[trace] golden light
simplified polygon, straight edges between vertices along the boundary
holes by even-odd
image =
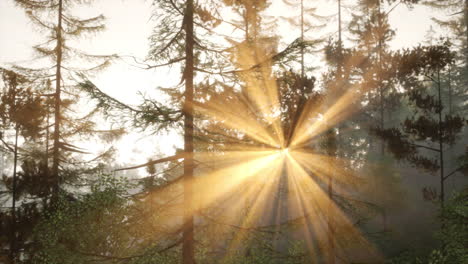
[[[331,183],[336,182],[336,186],[351,186],[356,179],[343,167],[347,160],[340,160],[333,156],[316,153],[307,146],[315,138],[344,120],[354,111],[350,106],[359,94],[354,92],[352,87],[343,95],[335,100],[327,100],[327,107],[307,101],[294,128],[289,128],[292,132],[287,141],[283,123],[276,113],[280,106],[278,85],[271,72],[270,65],[262,64],[255,73],[244,72],[239,76],[245,87],[245,93],[226,92],[224,96],[202,102],[194,102],[194,108],[201,120],[207,120],[209,124],[216,124],[206,129],[213,138],[213,151],[200,151],[193,153],[197,166],[194,187],[197,194],[197,201],[191,211],[195,215],[200,215],[206,210],[211,213],[202,215],[208,221],[214,221],[216,228],[215,233],[219,233],[222,225],[226,229],[231,229],[231,236],[226,243],[228,247],[226,258],[242,249],[250,237],[244,230],[254,231],[265,226],[270,226],[275,237],[279,242],[280,229],[286,228],[288,222],[300,223],[300,229],[291,232],[303,242],[309,255],[318,257],[328,254],[329,246],[326,241],[332,224],[334,230],[341,230],[333,236],[336,254],[344,254],[350,248],[340,247],[340,239],[345,245],[351,239],[358,242],[369,254],[379,255],[335,201],[332,194],[326,191]],[[257,58],[251,56],[251,51],[239,50],[239,57],[243,64],[255,65],[264,59],[260,51],[256,53]],[[323,116],[323,120],[317,120],[316,115]],[[333,188],[335,192],[343,191],[337,187]]]
[[[289,148],[282,148],[280,151],[282,155],[288,155],[289,153]]]

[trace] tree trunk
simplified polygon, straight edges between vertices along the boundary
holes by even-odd
[[[336,138],[334,130],[330,129],[327,133],[327,137],[328,153],[331,161],[329,165],[328,186],[328,198],[329,200],[327,216],[327,220],[328,234],[327,232],[328,240],[328,257],[327,264],[335,264],[335,258],[336,254],[335,249],[335,230],[334,215],[333,210],[334,212],[333,195],[333,177],[335,168],[333,160],[336,158]]]
[[[46,101],[47,103],[47,110],[46,125],[46,129],[45,148],[45,156],[44,158],[46,171],[46,175],[49,176],[49,151],[50,127],[50,105],[48,101]],[[51,85],[50,80],[47,80],[47,91],[50,91],[51,87]]]
[[[465,0],[464,14],[465,28],[466,39],[465,52],[465,64],[466,62],[465,68],[467,71],[468,73],[468,0]]]
[[[304,85],[305,72],[304,57],[304,0],[301,0],[301,80]]]
[[[378,35],[378,83],[379,87],[380,107],[380,129],[383,130],[384,128],[385,119],[384,104],[384,92],[383,81],[381,77],[383,69],[382,64],[383,43],[382,42],[383,35]],[[380,1],[376,1],[378,2],[378,27],[380,32],[381,30],[383,25],[382,24],[382,17],[381,6]],[[385,153],[385,143],[383,139],[381,141],[381,151],[382,159]]]
[[[338,48],[339,64],[337,68],[338,74],[338,75],[341,79],[342,75],[342,69],[343,65],[342,60],[343,56],[342,55],[342,26],[341,7],[341,0],[338,0]]]
[[[62,0],[59,0],[58,5],[58,14],[57,37],[57,46],[56,51],[57,55],[56,76],[55,106],[54,112],[55,116],[54,130],[53,139],[53,157],[52,172],[52,176],[54,180],[53,194],[56,199],[59,191],[59,185],[60,181],[59,176],[59,171],[60,153],[59,155],[60,147],[60,128],[61,116],[60,112],[61,102],[61,79],[62,47],[62,20],[63,4]]]
[[[193,24],[193,0],[187,0],[185,13],[186,19],[186,23],[185,27],[186,33],[186,45],[185,50],[186,54],[185,77],[185,92],[184,113],[185,117],[184,124],[184,149],[186,156],[184,160],[184,219],[183,242],[182,255],[183,253],[183,264],[195,264],[194,253],[194,233],[193,188],[194,173],[193,158],[193,98],[194,90],[193,83],[194,69],[193,46],[194,39]]]
[[[12,193],[13,198],[12,201],[12,221],[11,229],[10,246],[10,258],[12,264],[16,263],[16,199],[17,193],[16,195],[17,183],[17,171],[18,149],[18,142],[19,128],[16,124],[15,131],[14,156],[13,172]]]
[[[441,93],[440,71],[440,68],[437,73],[437,78],[439,106],[438,116],[439,118],[438,122],[439,124],[439,147],[440,153],[439,151],[440,157],[440,196],[441,208],[444,209],[445,192],[444,185],[444,164],[443,137],[442,116],[442,106],[443,108]]]
[[[327,190],[329,202],[328,206],[327,219],[327,234],[328,242],[327,263],[331,264],[335,263],[336,250],[335,249],[335,226],[333,210],[333,178],[335,167],[333,160],[335,159],[337,154],[336,137],[334,129],[331,127],[327,133],[327,153],[329,157],[331,162],[328,164],[329,168],[328,183]],[[338,58],[337,73],[336,80],[337,78],[336,86],[332,89],[335,91],[329,91],[329,102],[327,105],[328,109],[331,105],[330,102],[334,102],[337,97],[342,90],[343,81],[342,70],[342,49],[341,4],[341,0],[338,0]]]

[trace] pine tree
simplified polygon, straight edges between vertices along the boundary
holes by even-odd
[[[376,149],[373,136],[368,132],[364,132],[363,127],[369,130],[378,123],[380,127],[392,124],[391,114],[399,103],[399,95],[395,93],[396,82],[395,77],[395,69],[391,64],[393,53],[389,48],[389,42],[395,35],[388,22],[388,15],[394,8],[385,11],[384,1],[370,0],[367,1],[360,1],[355,5],[351,14],[352,18],[351,22],[346,26],[340,17],[343,7],[342,1],[337,1],[338,17],[337,41],[330,41],[325,49],[325,59],[330,69],[324,76],[324,84],[329,102],[331,106],[341,98],[348,97],[346,109],[350,109],[347,119],[337,125],[335,133],[331,129],[327,134],[331,143],[329,146],[338,145],[335,156],[351,160],[354,165],[348,169],[361,172],[363,167],[367,167],[369,160],[376,162],[374,158]],[[378,205],[378,201],[374,200],[365,203],[373,204],[373,208],[382,213],[383,223],[383,230],[387,229],[386,213],[384,207]],[[387,166],[387,158],[384,158],[384,143],[381,142],[379,151],[381,159],[379,163],[383,167]],[[343,39],[344,32],[343,28],[353,36],[349,39]],[[344,43],[354,44],[355,46],[345,47]],[[407,4],[411,4],[411,1],[403,1]]]
[[[442,97],[448,97],[447,106],[450,114],[457,114],[461,116],[466,116],[468,108],[464,105],[467,99],[468,69],[468,1],[456,0],[443,0],[439,1],[427,0],[422,3],[436,10],[442,11],[443,16],[439,15],[432,18],[442,29],[448,29],[439,36],[450,40],[453,49],[459,52],[454,52],[455,56],[454,61],[449,67],[448,71],[442,72],[441,77],[445,82],[448,87],[448,93],[445,88],[442,92]],[[447,153],[447,167],[454,167],[454,155],[459,150],[455,148],[451,148]],[[462,144],[467,142],[461,141]]]
[[[195,264],[195,254],[194,250],[195,246],[194,233],[194,219],[193,182],[194,178],[193,143],[194,130],[193,125],[193,119],[194,113],[193,109],[194,79],[194,32],[193,25],[194,7],[193,0],[187,0],[185,8],[185,30],[186,34],[185,47],[185,98],[183,110],[184,114],[184,151],[186,156],[184,159],[184,224],[182,252],[182,264]]]
[[[2,178],[4,187],[12,193],[7,201],[11,199],[11,212],[1,212],[0,216],[2,224],[2,233],[9,234],[9,256],[11,264],[19,261],[17,252],[24,251],[27,247],[32,234],[30,224],[37,220],[38,215],[37,202],[24,203],[23,198],[29,194],[35,198],[43,198],[45,194],[36,192],[39,186],[30,186],[23,167],[34,158],[33,150],[24,145],[20,145],[19,138],[33,142],[36,144],[40,143],[40,139],[44,136],[42,125],[46,115],[45,100],[38,94],[33,91],[30,86],[32,82],[25,77],[13,71],[4,69],[0,69],[2,73],[3,80],[5,84],[5,91],[0,98],[0,118],[2,121],[2,130],[6,132],[14,131],[13,144],[9,144],[7,135],[1,135],[1,140],[4,147],[13,154],[11,176],[3,173]],[[41,177],[38,182],[43,188],[47,189],[48,181],[47,177]],[[43,160],[39,160],[40,163],[39,168],[43,165]],[[22,164],[20,172],[18,164]],[[4,249],[3,243],[6,241],[0,241]]]
[[[194,145],[194,71],[204,71],[208,69],[195,67],[195,63],[203,66],[204,62],[199,60],[200,54],[206,50],[201,40],[196,37],[194,26],[200,30],[209,31],[210,24],[216,23],[216,19],[201,5],[195,5],[193,1],[155,1],[158,24],[150,38],[151,44],[148,59],[160,64],[154,65],[148,65],[148,69],[180,64],[182,71],[181,82],[171,89],[165,89],[174,99],[174,107],[164,106],[152,99],[145,99],[141,106],[133,107],[116,100],[103,93],[89,81],[85,80],[80,86],[94,98],[98,100],[98,105],[108,114],[114,111],[124,111],[128,113],[135,126],[147,127],[154,126],[155,131],[170,127],[182,127],[184,132],[184,151],[174,156],[156,160],[152,160],[142,165],[134,166],[128,169],[150,166],[160,163],[176,160],[180,158],[184,158],[184,174],[180,177],[171,177],[164,185],[170,186],[182,178],[183,194],[182,232],[182,240],[175,243],[182,244],[182,263],[195,263],[194,216],[194,201],[195,197],[193,185],[194,177],[194,163],[193,159]],[[185,91],[180,93],[181,84],[185,84]],[[179,99],[184,97],[184,102],[181,106]]]
[[[426,0],[421,2],[422,3],[437,10],[443,10],[447,14],[449,18],[445,19],[433,18],[434,21],[441,26],[450,30],[451,30],[455,37],[456,43],[462,52],[465,58],[465,65],[468,65],[468,25],[468,1],[464,0],[441,0],[437,1],[431,0]]]
[[[35,224],[48,212],[54,208],[51,204],[58,199],[59,193],[65,184],[70,186],[79,181],[85,181],[85,175],[92,175],[102,168],[99,164],[91,168],[93,163],[99,163],[98,159],[86,164],[87,168],[75,164],[84,164],[77,162],[80,154],[86,154],[83,150],[71,144],[71,140],[79,135],[88,135],[93,132],[92,111],[83,118],[77,118],[73,110],[73,103],[83,103],[76,91],[73,84],[77,75],[98,71],[108,65],[113,56],[88,55],[70,45],[73,39],[88,35],[104,29],[103,16],[86,19],[82,19],[71,15],[72,9],[84,1],[45,0],[37,1],[19,0],[14,2],[24,10],[32,23],[35,27],[45,33],[46,41],[33,47],[38,56],[33,59],[35,67],[18,65],[13,68],[19,74],[28,80],[28,87],[32,93],[40,99],[42,109],[22,109],[20,115],[24,117],[33,118],[40,114],[42,119],[36,121],[35,128],[39,135],[34,141],[29,139],[19,148],[21,155],[16,173],[17,178],[18,202],[22,207],[18,210],[17,239],[17,244],[14,248],[22,251],[22,260],[29,261],[33,254],[38,249],[31,246],[35,242],[32,237]],[[82,114],[84,110],[80,109],[78,114]],[[97,66],[90,63],[94,60]],[[106,155],[98,155],[102,158]],[[54,129],[50,132],[52,125]]]
[[[399,68],[398,77],[399,81],[406,90],[406,96],[413,108],[413,113],[403,121],[399,127],[384,129],[377,129],[377,135],[385,140],[389,149],[398,160],[405,160],[417,167],[433,173],[439,171],[440,189],[438,199],[443,209],[445,198],[445,181],[456,172],[468,166],[463,163],[457,168],[449,173],[443,169],[446,162],[444,155],[447,150],[447,146],[453,146],[459,133],[466,124],[464,118],[454,114],[444,113],[445,107],[441,96],[443,87],[443,82],[441,78],[441,72],[445,71],[453,61],[453,55],[447,44],[438,46],[421,46],[413,50],[407,50],[399,55],[396,63]],[[437,199],[431,190],[425,189],[422,191],[427,199]],[[429,85],[420,82],[421,76],[430,81]],[[420,150],[425,150],[425,153]]]
[[[17,66],[16,69],[30,76],[44,80],[53,76],[55,84],[53,96],[54,98],[54,123],[52,153],[52,164],[51,173],[55,180],[54,191],[54,195],[57,196],[62,180],[60,176],[60,170],[61,164],[65,157],[62,152],[82,152],[80,149],[63,140],[66,134],[63,130],[63,125],[69,121],[65,114],[64,108],[68,108],[70,100],[63,97],[62,92],[66,90],[70,94],[70,86],[64,82],[73,79],[73,72],[78,72],[82,74],[91,71],[96,71],[102,69],[109,64],[113,56],[107,56],[89,55],[69,45],[68,41],[72,38],[80,37],[103,30],[104,26],[103,22],[104,18],[102,15],[95,17],[84,19],[73,16],[71,12],[74,6],[82,3],[82,1],[46,0],[35,1],[25,0],[16,0],[15,3],[19,6],[23,8],[33,24],[42,30],[48,33],[47,40],[43,43],[35,46],[34,49],[40,56],[40,58],[48,59],[53,63],[53,67],[35,68],[29,68]],[[98,65],[93,65],[86,69],[73,66],[81,64],[88,65],[87,60],[94,60],[98,61]],[[90,123],[84,123],[85,127]]]

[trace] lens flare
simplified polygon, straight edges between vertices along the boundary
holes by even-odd
[[[289,153],[289,148],[282,148],[281,150],[281,154],[284,155],[288,155]]]
[[[358,178],[344,168],[348,161],[324,154],[314,150],[315,141],[321,134],[347,118],[355,111],[352,104],[360,94],[357,87],[352,87],[344,94],[336,99],[332,98],[325,99],[327,107],[319,102],[306,101],[293,127],[288,128],[278,111],[282,107],[278,83],[273,76],[270,63],[264,63],[269,55],[252,46],[239,49],[237,56],[241,65],[259,65],[255,70],[243,72],[237,77],[244,87],[240,91],[225,89],[222,93],[218,91],[208,95],[208,99],[193,105],[199,119],[205,121],[199,128],[199,149],[193,155],[196,165],[194,187],[196,200],[191,211],[201,223],[210,223],[204,232],[216,234],[212,239],[224,244],[226,260],[238,251],[247,250],[255,235],[271,238],[273,250],[284,250],[284,244],[293,237],[303,243],[307,255],[318,260],[329,254],[331,245],[335,255],[348,255],[352,251],[378,257],[378,251],[369,243],[353,221],[341,208],[336,197],[358,182]],[[289,132],[291,138],[285,139]],[[329,191],[334,182],[333,191]],[[357,242],[350,246],[350,241]]]

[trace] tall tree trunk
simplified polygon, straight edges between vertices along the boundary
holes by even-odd
[[[194,89],[193,85],[194,69],[193,46],[194,42],[193,21],[193,0],[187,0],[185,13],[186,19],[185,18],[186,23],[185,27],[186,33],[186,44],[185,51],[186,55],[185,76],[185,92],[184,113],[185,117],[184,124],[184,150],[186,154],[186,158],[184,160],[184,219],[183,242],[183,264],[195,264],[194,253],[194,233],[193,188],[194,173],[193,158],[193,99]]]
[[[304,0],[301,0],[301,79],[303,86],[304,84],[305,73],[304,56]]]
[[[12,193],[12,209],[11,207],[12,213],[12,220],[10,243],[10,258],[12,264],[16,263],[16,207],[17,185],[17,172],[18,150],[18,144],[19,128],[16,124],[15,131],[14,156],[13,172]]]
[[[46,129],[45,148],[45,157],[44,159],[45,163],[46,175],[49,176],[49,151],[50,127],[50,105],[48,101],[46,101],[47,105],[47,110],[46,125]],[[47,80],[47,90],[48,92],[51,88],[51,84],[50,80]]]
[[[465,64],[466,62],[465,68],[468,74],[468,0],[465,0],[464,12],[465,30],[466,37],[465,54]]]
[[[378,34],[378,39],[378,82],[379,88],[380,106],[380,129],[384,129],[385,116],[384,109],[384,90],[382,77],[381,77],[383,69],[382,62],[383,45],[382,41],[383,35]],[[379,32],[381,32],[382,26],[382,17],[381,6],[380,1],[376,1],[378,2],[378,24]],[[380,149],[382,157],[384,156],[385,152],[385,143],[383,139],[381,141],[381,149]]]
[[[46,133],[45,151],[45,155],[44,159],[46,171],[46,175],[50,175],[48,174],[49,168],[49,142],[50,132],[49,128],[50,124],[50,117],[49,110],[50,112],[49,105],[47,105],[47,111],[46,126],[47,124]]]
[[[245,28],[245,38],[247,42],[250,40],[249,31],[249,27],[250,25],[249,20],[250,14],[250,10],[249,6],[246,6],[245,11],[244,9],[245,23],[246,21]]]
[[[327,256],[328,254],[327,264],[335,264],[335,258],[336,254],[335,249],[335,229],[334,214],[333,191],[333,176],[335,172],[335,165],[333,161],[336,157],[336,138],[334,130],[330,129],[327,133],[328,138],[327,139],[328,154],[331,161],[329,165],[328,186],[328,190],[327,190],[329,202],[328,206],[327,219],[327,224],[328,230],[327,234],[328,240],[328,251]]]
[[[444,163],[443,138],[442,109],[443,105],[442,103],[441,90],[440,73],[440,69],[438,69],[437,74],[437,79],[439,106],[438,117],[439,129],[438,134],[439,132],[439,138],[440,170],[440,196],[441,208],[444,209],[445,192],[444,185],[445,180],[444,175]]]
[[[333,202],[333,176],[335,172],[335,164],[334,160],[337,154],[336,135],[334,129],[331,128],[327,133],[327,151],[330,158],[329,170],[330,172],[328,177],[327,190],[329,202],[327,216],[327,232],[328,242],[327,263],[334,264],[336,259],[335,238],[335,226],[333,210],[334,205]],[[342,41],[341,0],[338,0],[338,58],[336,82],[336,87],[332,87],[334,91],[330,91],[329,97],[329,102],[334,102],[337,97],[343,88],[342,63]],[[330,107],[332,104],[328,103],[327,107]]]
[[[448,99],[449,109],[449,115],[452,115],[453,110],[452,107],[452,74],[451,68],[452,70],[452,65],[449,65],[448,72],[448,84],[447,82],[449,93]]]
[[[55,110],[55,118],[53,140],[53,153],[52,176],[54,179],[53,194],[56,199],[59,191],[59,185],[60,181],[59,177],[60,147],[60,130],[61,116],[60,112],[61,102],[61,85],[62,49],[62,22],[63,4],[63,0],[59,0],[58,5],[58,13],[57,36],[57,45],[56,49],[57,57],[56,73]]]
[[[338,0],[338,48],[339,62],[337,72],[338,70],[338,75],[341,79],[343,63],[342,60],[342,26],[341,7],[341,0]]]
[[[285,142],[283,142],[282,148],[289,148],[300,116],[304,108],[306,101],[303,96],[301,96],[297,105],[297,108],[291,120],[289,128],[285,137]],[[301,20],[300,24],[301,28],[301,32],[300,36],[301,42],[301,52],[300,50],[301,58],[301,73],[299,81],[299,84],[302,89],[305,88],[306,81],[305,72],[305,65],[304,34],[304,0],[301,0],[300,6],[301,16],[300,14]]]

